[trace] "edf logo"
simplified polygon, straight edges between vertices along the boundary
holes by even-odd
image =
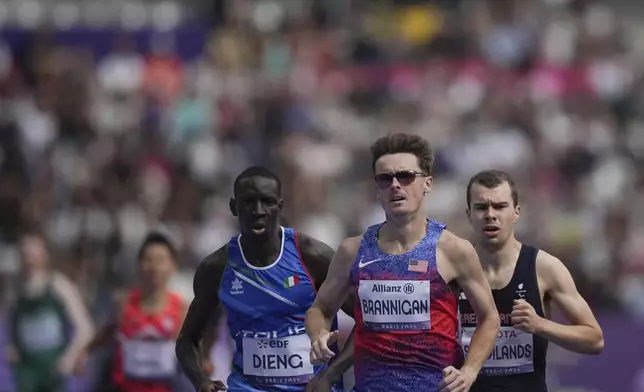
[[[258,348],[262,349],[271,348],[284,348],[288,347],[289,341],[287,340],[282,341],[280,340],[259,340],[258,343]]]

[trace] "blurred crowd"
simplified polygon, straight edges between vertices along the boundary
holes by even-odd
[[[201,259],[227,241],[237,228],[228,206],[233,177],[250,164],[268,165],[283,178],[286,204],[283,222],[335,246],[346,236],[354,235],[383,218],[372,187],[369,146],[379,136],[396,130],[424,135],[436,148],[435,185],[428,204],[427,216],[446,221],[454,232],[468,237],[464,189],[471,174],[492,167],[509,171],[518,180],[522,210],[519,238],[556,254],[570,268],[582,293],[594,307],[617,307],[644,316],[644,185],[644,42],[605,4],[587,1],[506,0],[446,1],[299,1],[233,0],[212,11],[216,22],[199,57],[183,58],[177,49],[186,43],[169,31],[156,33],[144,52],[126,31],[114,34],[109,54],[99,56],[83,44],[59,45],[48,30],[34,30],[21,46],[0,40],[0,267],[7,299],[20,261],[15,245],[21,228],[36,223],[44,229],[56,250],[56,266],[75,280],[90,308],[100,310],[113,292],[136,282],[136,250],[149,229],[161,229],[171,234],[181,252],[182,272],[175,286],[190,298],[192,272]]]

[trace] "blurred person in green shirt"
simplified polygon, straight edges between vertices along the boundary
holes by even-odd
[[[9,310],[9,359],[12,365],[17,392],[58,392],[64,389],[65,377],[73,372],[77,356],[91,338],[94,331],[92,320],[75,285],[61,273],[54,271],[51,266],[49,254],[44,237],[34,230],[21,235],[19,246],[21,257],[21,278],[16,299]]]

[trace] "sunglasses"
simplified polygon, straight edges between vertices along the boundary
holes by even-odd
[[[411,184],[415,181],[416,177],[422,177],[427,176],[423,173],[418,172],[411,170],[405,170],[403,171],[398,171],[394,173],[383,173],[375,175],[375,182],[379,188],[384,189],[390,187],[393,182],[394,178],[403,186],[406,186]]]

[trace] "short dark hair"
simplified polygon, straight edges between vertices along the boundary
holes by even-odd
[[[432,147],[428,141],[417,135],[401,133],[393,133],[380,138],[371,146],[372,164],[372,169],[375,174],[375,169],[376,161],[385,155],[401,153],[407,153],[415,155],[417,158],[419,166],[424,175],[431,175],[434,161],[434,157]]]
[[[466,198],[468,209],[470,208],[471,202],[471,187],[475,184],[479,184],[489,189],[493,189],[507,182],[510,187],[514,206],[517,206],[519,201],[518,192],[515,182],[511,176],[511,175],[506,172],[498,170],[483,170],[471,177],[467,186],[467,191]]]
[[[233,190],[234,195],[238,194],[237,193],[240,181],[246,178],[255,177],[261,177],[270,179],[276,182],[278,186],[278,193],[281,197],[282,186],[281,181],[278,176],[269,169],[265,167],[261,166],[251,166],[246,169],[239,174],[234,181]]]
[[[144,240],[139,250],[138,257],[139,260],[142,260],[144,253],[149,246],[156,245],[162,245],[167,247],[173,258],[177,258],[177,250],[172,242],[168,236],[160,232],[156,231],[148,234]]]

